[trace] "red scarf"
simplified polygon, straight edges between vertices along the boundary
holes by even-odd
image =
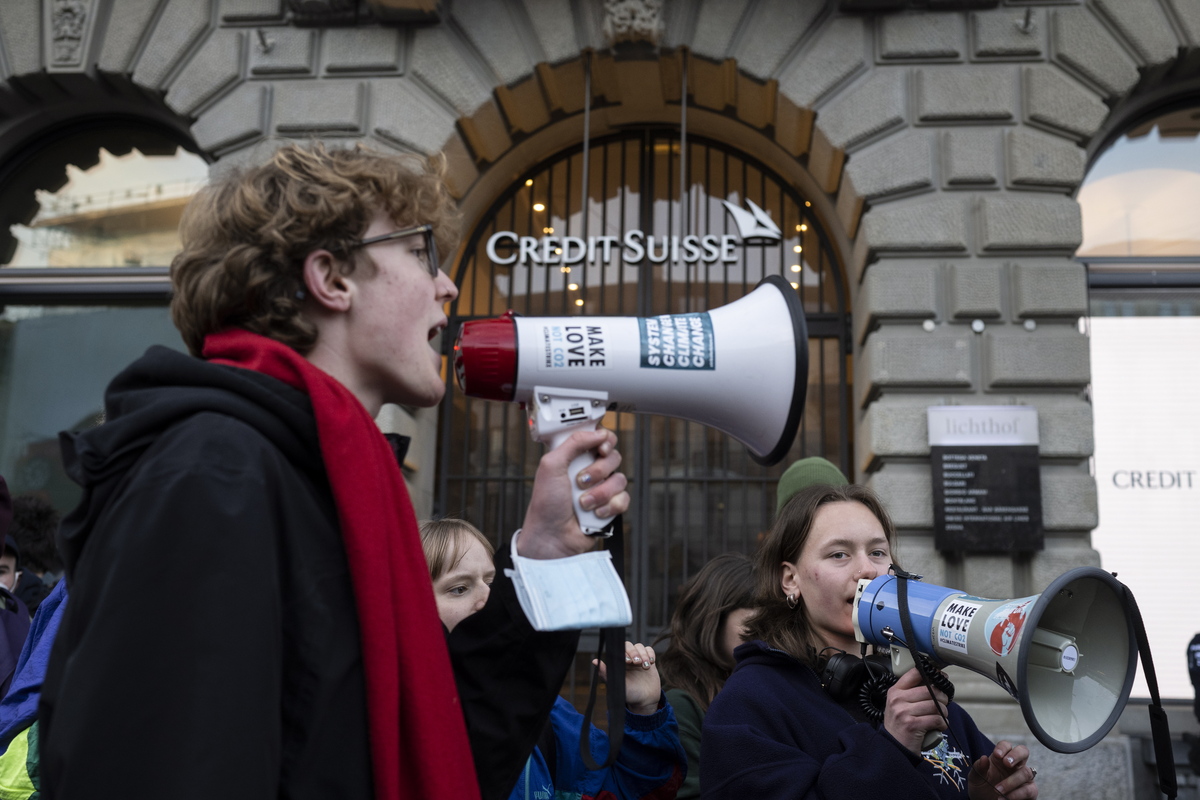
[[[310,395],[322,454],[335,502],[354,589],[361,635],[376,800],[440,799],[467,800],[480,797],[472,757],[412,505],[394,454],[364,406],[341,383],[280,342],[240,329],[232,329],[206,336],[203,355],[212,362],[259,371]]]

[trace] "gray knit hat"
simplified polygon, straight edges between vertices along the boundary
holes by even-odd
[[[776,514],[797,491],[814,485],[823,484],[838,486],[848,485],[850,482],[837,466],[822,457],[809,457],[795,461],[784,473],[778,481]]]

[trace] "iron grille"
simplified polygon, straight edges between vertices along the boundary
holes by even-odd
[[[674,314],[709,310],[739,299],[768,274],[784,275],[801,294],[809,328],[810,368],[807,404],[798,436],[786,459],[773,468],[756,465],[742,444],[706,426],[665,417],[610,413],[604,423],[619,434],[633,505],[626,517],[628,587],[634,608],[633,639],[649,642],[669,620],[678,586],[715,554],[732,550],[750,553],[773,518],[776,480],[789,463],[802,456],[823,455],[850,473],[848,322],[844,281],[827,238],[798,191],[759,162],[718,142],[688,136],[687,181],[679,181],[680,138],[677,130],[636,130],[593,141],[589,147],[587,214],[581,213],[584,166],[580,144],[553,156],[521,178],[499,198],[472,233],[454,275],[461,294],[451,308],[450,331],[468,319],[497,316],[510,309],[524,315],[562,316]],[[523,410],[513,405],[465,398],[449,378],[443,406],[435,512],[469,519],[499,543],[521,524],[542,446],[529,441]],[[738,229],[722,201],[745,207],[750,200],[766,211],[783,232],[779,243],[745,244],[734,263],[672,260],[662,236],[735,234]],[[521,247],[502,231],[535,238],[556,237],[621,236],[631,229],[655,236],[646,257],[638,264],[623,263],[616,252],[576,263],[508,264]],[[546,254],[561,261],[564,255],[547,248]],[[753,398],[747,398],[747,413],[753,413]]]

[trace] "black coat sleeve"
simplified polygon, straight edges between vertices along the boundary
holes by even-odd
[[[507,544],[499,549],[495,559],[496,575],[487,604],[481,611],[459,623],[447,638],[467,726],[483,800],[503,800],[508,797],[545,724],[576,653],[580,631],[538,632],[529,624],[519,604],[512,581],[504,572],[512,566]]]

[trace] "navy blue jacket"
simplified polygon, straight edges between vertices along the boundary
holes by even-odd
[[[949,709],[950,730],[939,746],[918,756],[907,749],[882,728],[858,722],[823,690],[815,672],[797,659],[756,640],[736,649],[737,667],[711,705],[704,721],[700,764],[702,797],[764,800],[810,798],[967,798],[967,778],[974,759],[992,752],[993,746],[962,708],[951,702]]]

